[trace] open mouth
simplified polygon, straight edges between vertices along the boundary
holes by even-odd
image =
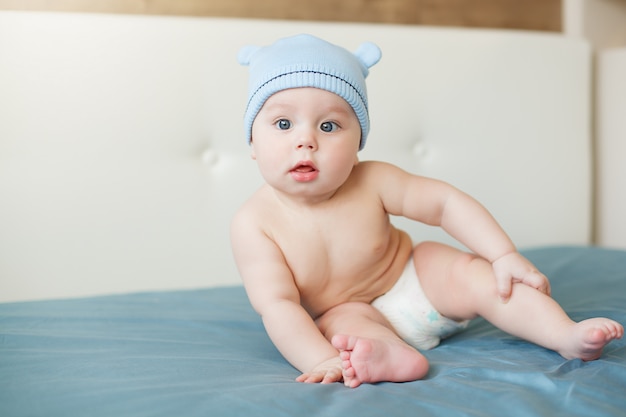
[[[312,162],[308,161],[303,161],[298,163],[291,169],[290,173],[293,178],[297,181],[302,182],[310,181],[316,178],[318,174],[318,170]]]
[[[300,164],[293,168],[293,171],[302,173],[311,172],[316,170],[313,166],[306,164]]]

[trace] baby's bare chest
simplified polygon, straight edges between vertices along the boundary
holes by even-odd
[[[334,216],[303,217],[283,222],[277,230],[274,238],[284,254],[286,260],[294,272],[298,271],[302,276],[307,271],[324,271],[328,273],[348,270],[370,264],[386,253],[391,237],[392,228],[387,215],[383,213],[362,212],[341,213]]]
[[[387,214],[362,212],[330,218],[321,217],[313,219],[302,218],[300,222],[283,222],[274,238],[281,250],[300,292],[303,305],[314,315],[320,313],[337,304],[348,301],[359,301],[368,302],[388,286],[388,281],[397,278],[388,274],[398,257],[401,237],[400,232],[391,225]],[[399,256],[406,258],[405,254]]]

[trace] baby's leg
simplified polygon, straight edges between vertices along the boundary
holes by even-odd
[[[325,336],[340,352],[340,357],[342,361],[344,385],[355,388],[362,383],[370,383],[383,381],[396,382],[402,382],[415,380],[423,378],[428,371],[428,362],[423,355],[400,339],[383,316],[374,308],[370,305],[365,303],[346,303],[333,308],[317,320],[318,327]]]
[[[604,318],[594,318],[577,323],[571,320],[555,300],[524,284],[514,284],[511,300],[505,305],[499,300],[496,289],[496,283],[490,263],[485,260],[462,252],[444,245],[432,243],[424,243],[415,248],[414,256],[418,277],[426,295],[434,306],[442,315],[457,320],[473,318],[479,315],[506,332],[558,352],[567,359],[578,358],[585,360],[597,359],[601,354],[603,347],[612,340],[623,336],[623,327],[615,321]]]

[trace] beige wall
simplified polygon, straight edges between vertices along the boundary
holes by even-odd
[[[599,52],[608,48],[615,48],[626,47],[626,0],[563,0],[563,32],[568,36],[584,38],[590,41],[595,51]]]
[[[594,98],[594,117],[595,183],[595,243],[602,245],[626,249],[626,223],[623,219],[626,211],[626,146],[626,121],[623,116],[626,112],[626,60],[626,0],[564,0],[563,32],[568,36],[587,39],[592,46],[594,53]]]
[[[0,10],[38,10],[173,15],[242,17],[249,18],[273,18],[303,20],[347,21],[433,25],[442,26],[479,27],[553,31],[561,31],[561,0],[340,0],[186,0],[0,0]]]

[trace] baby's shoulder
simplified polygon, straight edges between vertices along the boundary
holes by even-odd
[[[405,171],[393,164],[384,161],[368,160],[357,163],[353,171],[353,175],[357,177],[374,181],[379,181],[389,176],[391,176],[405,173]]]
[[[231,222],[234,224],[244,224],[248,227],[252,226],[255,224],[263,224],[264,213],[272,211],[267,200],[265,187],[262,187],[250,196],[236,211]]]
[[[401,169],[396,165],[385,161],[375,160],[364,160],[366,161],[361,161],[355,166],[360,169],[369,170],[367,171],[374,170],[378,171],[387,170],[396,170]]]

